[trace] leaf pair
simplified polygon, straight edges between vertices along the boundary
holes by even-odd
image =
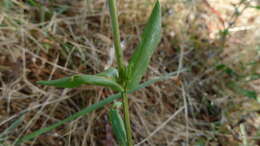
[[[112,95],[90,106],[86,107],[64,119],[57,122],[47,127],[45,127],[36,131],[21,138],[17,141],[17,144],[24,142],[39,136],[40,135],[52,130],[56,128],[61,126],[66,123],[74,120],[84,115],[90,114],[89,113],[101,108],[108,104],[109,104],[116,100],[121,98],[122,97],[120,93],[118,93],[113,95]],[[156,78],[150,80],[143,83],[132,89],[127,92],[129,94],[142,89],[143,88],[147,87],[156,82],[161,81],[168,80],[174,76],[177,75],[177,72],[172,72]],[[180,70],[179,73],[187,71],[186,69],[182,69],[184,70]]]
[[[129,64],[126,69],[126,78],[119,80],[125,80],[127,89],[132,89],[138,85],[142,77],[146,71],[150,61],[152,55],[160,40],[161,34],[161,13],[160,4],[158,0],[154,7],[151,15],[144,29],[144,31],[141,37],[141,41],[138,46],[136,50],[130,60]],[[117,81],[118,75],[118,71],[114,67],[104,72],[94,75],[76,75],[56,80],[46,81],[42,81],[36,82],[43,85],[50,85],[63,88],[72,88],[77,87],[83,84],[103,86],[108,87],[116,91],[123,91],[122,87]]]
[[[155,82],[161,80],[168,79],[172,74],[155,79],[139,85],[140,80],[146,71],[150,61],[152,55],[160,40],[161,34],[161,13],[160,4],[158,0],[157,1],[154,7],[151,15],[144,29],[144,31],[141,37],[141,40],[136,50],[130,60],[129,64],[124,70],[124,76],[118,75],[118,69],[111,68],[101,73],[94,75],[75,75],[70,77],[66,77],[61,79],[46,81],[40,81],[36,83],[44,85],[49,85],[64,88],[73,88],[78,87],[85,84],[90,85],[94,85],[108,87],[116,91],[121,92],[125,92],[130,93],[136,90],[138,90]],[[18,144],[31,139],[51,130],[60,126],[64,124],[90,112],[100,108],[109,103],[117,99],[121,98],[121,94],[117,94],[109,97],[76,113],[63,120],[59,121],[51,126],[43,128],[23,137],[17,141],[17,145]],[[124,124],[117,109],[112,109],[109,113],[110,119],[112,126],[114,132],[121,146],[127,145],[126,134]],[[124,88],[130,89],[128,91],[124,91]]]
[[[66,77],[61,79],[46,81],[39,81],[37,82],[38,84],[56,86],[56,87],[65,88],[74,88],[84,84],[89,85],[94,85],[108,87],[116,91],[123,91],[123,89],[116,81],[118,76],[118,72],[115,68],[111,68],[109,69],[96,75],[75,75],[70,77]]]

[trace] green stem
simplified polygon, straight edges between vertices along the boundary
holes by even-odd
[[[122,49],[120,45],[120,35],[119,30],[118,17],[116,4],[115,0],[108,0],[109,4],[110,15],[111,17],[112,26],[113,36],[115,51],[117,63],[119,67],[119,71],[121,71],[118,73],[122,73],[124,67],[123,60],[123,53]]]
[[[120,37],[118,20],[118,16],[117,12],[116,1],[114,0],[108,0],[111,19],[112,25],[113,36],[116,58],[119,69],[119,76],[121,84],[125,85],[123,84],[125,84],[124,78],[125,79],[124,71],[123,54],[122,47],[121,49],[120,42]],[[127,95],[127,91],[126,90],[123,92],[121,92],[123,99],[124,120],[127,137],[128,145],[129,146],[133,146],[132,138],[132,134],[130,122],[129,113],[128,99]]]
[[[127,136],[127,140],[128,146],[133,146],[132,137],[132,133],[130,121],[129,111],[128,100],[127,91],[123,92],[122,91],[123,102],[124,118],[125,127]]]

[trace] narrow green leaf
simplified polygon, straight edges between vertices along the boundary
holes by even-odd
[[[257,80],[260,79],[260,74],[258,73],[254,73],[250,75],[249,76],[249,81]]]
[[[250,90],[245,89],[240,87],[236,82],[231,82],[227,85],[230,87],[233,89],[234,89],[234,91],[249,98],[251,98],[257,100],[257,95],[256,91]]]
[[[10,132],[14,131],[15,127],[16,129],[18,125],[19,126],[22,122],[24,118],[23,113],[20,117],[19,115],[19,118],[15,121],[7,128],[1,133],[0,134],[0,142],[5,139],[5,138]]]
[[[65,88],[73,88],[78,87],[83,84],[92,85],[96,85],[100,86],[109,87],[114,90],[117,91],[123,91],[123,89],[115,80],[115,76],[116,78],[117,71],[113,69],[110,69],[102,73],[95,75],[75,75],[70,77],[66,77],[61,79],[46,81],[39,81],[37,82],[38,84],[56,86],[56,87]]]
[[[216,66],[217,71],[218,70],[222,70],[227,74],[231,76],[238,76],[238,74],[232,69],[228,66],[224,64],[220,64]]]
[[[40,135],[52,130],[56,128],[61,126],[66,123],[74,120],[95,110],[102,108],[103,106],[112,102],[117,99],[121,98],[121,94],[120,93],[109,96],[105,99],[100,101],[97,103],[85,108],[78,112],[68,117],[67,118],[47,127],[40,129],[30,134],[23,137],[16,142],[18,144],[22,143],[39,136]],[[148,86],[156,82],[169,79],[172,77],[177,74],[177,72],[173,72],[150,80],[144,83],[139,85],[133,89],[129,91],[128,92],[128,93],[132,93],[135,91],[139,90]],[[179,71],[180,73],[186,71],[185,69]]]
[[[11,124],[7,129],[5,129],[4,133],[8,133],[12,131],[20,124],[21,124],[24,118],[24,117],[23,113],[22,115],[20,115],[18,119]]]
[[[256,8],[254,9],[260,10],[260,5],[256,5],[258,6],[251,6],[251,8]]]
[[[141,37],[141,41],[133,55],[130,60],[129,64],[127,68],[128,76],[128,81],[127,85],[128,89],[131,89],[137,85],[138,85],[142,77],[146,71],[150,61],[150,59],[155,49],[159,43],[160,42],[161,32],[161,12],[160,5],[159,1],[157,1],[154,7],[151,15],[144,29],[144,31]]]
[[[238,92],[245,96],[249,98],[255,99],[256,101],[257,97],[257,93],[254,91],[240,88],[238,91],[240,91]]]
[[[113,132],[117,139],[117,143],[118,142],[120,146],[127,146],[127,141],[125,128],[124,123],[121,117],[119,112],[116,108],[112,108],[109,112],[109,119],[112,126]]]
[[[29,0],[25,1],[30,5],[33,6],[38,6],[39,5],[38,2],[37,2],[34,0]]]
[[[223,29],[225,30],[220,30],[219,33],[222,37],[225,37],[230,34],[229,29]]]

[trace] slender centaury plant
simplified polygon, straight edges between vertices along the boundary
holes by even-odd
[[[112,25],[113,38],[114,42],[115,53],[117,64],[117,68],[111,68],[101,73],[94,75],[85,75],[81,74],[63,78],[61,79],[46,81],[39,81],[36,83],[43,85],[47,85],[54,86],[62,88],[73,88],[78,87],[81,85],[94,85],[107,87],[119,93],[114,95],[113,95],[101,101],[74,114],[69,117],[54,124],[48,127],[40,129],[17,140],[16,145],[34,138],[42,134],[60,126],[67,122],[74,120],[79,117],[104,106],[105,105],[112,102],[117,99],[122,98],[123,108],[124,120],[122,120],[119,110],[121,104],[118,101],[114,104],[109,112],[109,119],[112,126],[113,131],[118,143],[121,146],[133,146],[131,127],[129,114],[128,99],[128,94],[140,89],[153,83],[157,81],[169,78],[172,74],[167,75],[144,83],[139,85],[141,79],[145,73],[149,64],[152,55],[160,40],[161,30],[161,14],[160,5],[159,1],[156,2],[153,9],[151,14],[142,34],[140,42],[130,60],[127,66],[124,62],[123,53],[122,49],[120,45],[120,37],[118,19],[117,9],[115,0],[108,0],[109,7]]]

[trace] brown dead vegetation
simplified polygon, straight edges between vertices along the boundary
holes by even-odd
[[[216,69],[216,65],[223,64],[230,67],[232,71],[241,74],[260,73],[259,30],[260,12],[249,7],[239,16],[230,17],[234,12],[234,8],[239,5],[239,1],[180,1],[162,0],[163,16],[163,36],[159,47],[154,55],[145,80],[170,72],[176,71],[185,67],[189,70],[172,79],[157,83],[132,95],[131,96],[130,106],[134,140],[137,145],[161,146],[180,145],[240,145],[246,139],[249,144],[256,145],[260,144],[259,119],[259,96],[260,90],[259,79],[245,84],[233,74],[228,74],[224,71]],[[3,144],[10,145],[18,138],[65,118],[83,108],[111,95],[112,91],[106,89],[89,86],[85,86],[75,89],[59,89],[37,85],[35,81],[54,79],[77,73],[86,73],[93,74],[113,65],[113,51],[108,9],[105,0],[80,0],[76,1],[62,0],[47,1],[35,0],[38,4],[34,6],[25,0],[12,0],[11,6],[1,4],[0,11],[0,133],[12,124],[24,112],[24,116],[20,125],[9,133]],[[109,106],[74,121],[43,135],[32,141],[24,143],[24,145],[60,146],[115,145],[113,137],[107,116]],[[118,2],[119,16],[122,44],[125,49],[125,55],[128,60],[135,47],[152,6],[153,1],[140,0],[136,1],[123,0]],[[236,92],[227,85],[231,82],[236,82],[244,88],[256,91],[258,100],[250,99]],[[234,19],[236,20],[230,29],[230,33],[224,39],[218,33]],[[240,125],[245,126],[247,137],[243,137]],[[242,8],[247,4],[241,4]]]

